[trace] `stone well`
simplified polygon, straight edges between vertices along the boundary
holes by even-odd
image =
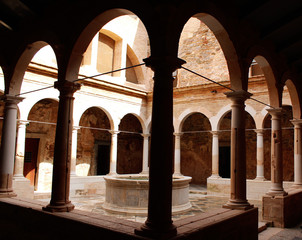
[[[105,202],[103,205],[104,209],[110,212],[139,215],[146,215],[148,206],[148,191],[149,183],[147,175],[135,174],[127,175],[108,176],[104,177],[106,184],[106,193]],[[191,177],[183,176],[173,177],[172,200],[172,213],[179,213],[187,210],[191,208],[191,205],[189,201],[189,182],[191,181]]]

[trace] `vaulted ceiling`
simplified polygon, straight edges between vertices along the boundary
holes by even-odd
[[[289,65],[292,70],[301,75],[302,71],[302,0],[252,0],[231,0],[227,2],[234,11],[229,14],[235,14],[241,23],[255,30],[260,40],[269,42],[277,53],[279,57],[283,59]],[[0,43],[4,43],[6,38],[14,36],[14,33],[26,28],[31,24],[44,18],[46,11],[48,18],[51,11],[55,20],[56,17],[56,10],[62,12],[64,8],[68,11],[69,7],[80,1],[78,0],[0,0]],[[182,0],[171,1],[167,0],[157,2],[162,3],[176,4]],[[212,0],[213,4],[219,5],[220,3],[227,4],[226,1]]]

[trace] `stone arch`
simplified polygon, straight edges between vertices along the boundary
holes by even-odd
[[[94,106],[85,110],[82,114],[81,118],[79,122],[80,129],[78,130],[77,149],[77,154],[76,171],[78,176],[84,176],[105,175],[109,173],[110,152],[111,134],[110,135],[111,125],[110,120],[106,112],[100,108]]]
[[[55,141],[56,125],[58,110],[58,101],[50,98],[46,98],[40,100],[34,104],[28,114],[27,120],[29,121],[29,125],[26,128],[25,153],[24,172],[25,177],[29,174],[28,178],[31,180],[31,184],[34,185],[36,190],[45,191],[50,191],[52,182],[52,173],[54,150]],[[30,152],[36,155],[36,159],[32,159],[31,161],[33,165],[27,164],[26,157],[26,152]]]
[[[183,123],[186,119],[189,116],[194,113],[198,113],[197,112],[202,114],[206,116],[205,117],[209,119],[212,117],[212,113],[207,109],[202,107],[196,106],[198,107],[191,107],[184,110],[174,121],[174,126],[175,132],[181,132],[182,127]],[[211,125],[211,130],[212,128],[212,124],[210,121]]]
[[[298,92],[295,85],[291,79],[289,79],[285,81],[285,85],[287,88],[289,92],[290,98],[292,105],[293,114],[293,118],[297,119],[301,119],[301,106]]]
[[[181,173],[187,176],[193,177],[191,183],[200,184],[206,185],[207,179],[211,174],[212,170],[211,152],[212,134],[210,133],[211,129],[211,125],[209,119],[203,114],[199,112],[192,112],[185,117],[182,122],[180,129],[182,133],[180,142],[181,144]]]
[[[28,44],[26,48],[19,58],[17,62],[13,72],[10,80],[9,85],[6,85],[5,90],[5,92],[13,95],[21,93],[20,92],[22,83],[24,75],[29,64],[32,59],[37,52],[42,48],[48,45],[49,44],[43,41],[37,41],[30,44]]]
[[[143,117],[137,114],[132,112],[129,112],[125,114],[120,118],[122,119],[127,115],[129,114],[135,116],[138,120],[140,123],[142,130],[142,132],[146,132],[147,130],[146,122],[143,118]]]
[[[142,137],[143,129],[140,120],[135,115],[130,113],[125,115],[121,120],[119,126],[118,142],[117,153],[117,173],[121,174],[140,173],[142,170],[143,145],[143,135]]]
[[[89,44],[95,35],[104,25],[112,20],[117,17],[125,15],[133,15],[133,12],[125,9],[118,9],[114,9],[108,10],[100,14],[90,21],[83,30],[80,34],[75,43],[72,47],[69,60],[68,61],[66,75],[66,80],[73,81],[71,80],[77,79],[84,52],[85,52]]]
[[[266,58],[262,55],[255,54],[257,55],[250,59],[255,59],[255,60],[258,64],[260,67],[264,75],[267,85],[268,92],[269,98],[269,104],[274,107],[278,107],[281,106],[281,95],[280,89],[277,88],[278,84],[273,69],[272,69],[270,64]]]
[[[226,60],[227,64],[227,69],[228,69],[231,86],[234,90],[242,90],[240,89],[246,90],[245,81],[243,81],[243,77],[241,67],[239,63],[238,55],[236,49],[231,40],[229,34],[222,24],[213,15],[206,13],[198,13],[192,16],[192,17],[196,18],[200,20],[207,25],[207,26],[214,34],[222,50]]]

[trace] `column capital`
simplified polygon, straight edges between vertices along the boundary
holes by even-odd
[[[143,133],[139,135],[143,136],[141,137],[147,138],[151,136],[151,134],[149,133]]]
[[[81,127],[79,126],[73,126],[73,131],[77,131],[81,129]]]
[[[5,95],[0,96],[0,100],[4,101],[4,102],[16,104],[20,103],[24,98],[8,94],[3,94]]]
[[[302,119],[294,119],[289,121],[296,127],[301,127],[302,125]]]
[[[151,68],[153,71],[161,69],[166,69],[172,72],[173,72],[179,68],[181,68],[182,65],[186,63],[187,62],[177,57],[165,56],[156,57],[151,56],[142,60],[146,63],[146,66]]]
[[[113,135],[116,135],[120,133],[120,131],[114,130],[108,130],[109,133]]]
[[[179,137],[183,135],[183,132],[175,132],[172,134],[176,137]]]
[[[242,90],[238,90],[238,91],[229,92],[223,93],[228,97],[226,98],[230,98],[233,101],[244,101],[250,98],[253,94],[250,93],[246,91]]]
[[[254,132],[258,134],[263,134],[264,130],[262,129],[255,129]]]
[[[30,122],[26,120],[18,120],[18,124],[17,122],[18,127],[25,126],[26,128],[26,124],[27,126]]]
[[[270,109],[266,109],[269,114],[273,117],[280,117],[282,113],[283,109],[282,111],[282,108],[268,108]]]
[[[218,136],[220,133],[220,131],[216,130],[218,131],[210,131],[210,132],[213,136],[217,136],[216,135]]]
[[[54,88],[58,89],[63,95],[71,95],[75,92],[81,88],[81,84],[76,82],[72,82],[64,80],[65,81],[56,81],[54,84]]]

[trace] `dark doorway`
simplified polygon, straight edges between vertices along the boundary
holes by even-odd
[[[103,144],[99,144],[99,143],[95,145],[95,149],[97,166],[97,175],[105,175],[109,173],[110,163],[110,145],[109,143]]]
[[[223,178],[230,178],[230,146],[220,146],[219,149],[219,175]]]
[[[37,169],[37,160],[39,144],[39,138],[26,138],[25,145],[24,165],[24,176],[28,179],[30,180],[30,184],[33,186],[35,185],[35,181]]]

